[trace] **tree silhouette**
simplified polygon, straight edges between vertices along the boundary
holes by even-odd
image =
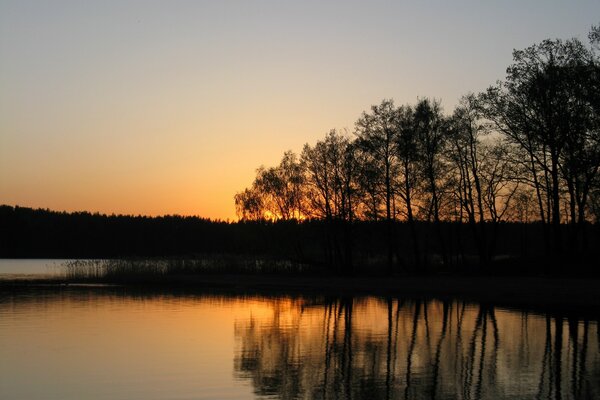
[[[414,111],[415,128],[420,150],[420,171],[424,192],[428,195],[425,199],[426,217],[427,222],[433,220],[436,230],[444,265],[448,264],[447,251],[440,224],[441,219],[440,214],[442,195],[442,186],[447,182],[445,174],[446,168],[442,155],[446,149],[448,132],[446,121],[442,113],[440,102],[425,98],[418,102]]]
[[[275,167],[266,168],[262,166],[257,170],[257,175],[251,187],[235,195],[237,213],[241,217],[260,216],[261,219],[281,219],[285,220],[301,218],[305,216],[303,200],[304,178],[302,167],[296,154],[291,151],[286,151],[279,165]]]
[[[398,109],[399,117],[399,125],[400,129],[396,138],[396,145],[397,155],[399,162],[399,170],[401,183],[399,195],[404,201],[406,212],[406,218],[410,227],[411,239],[413,243],[413,247],[414,261],[417,268],[420,266],[420,259],[419,240],[416,228],[414,212],[416,193],[418,189],[419,178],[419,163],[421,159],[421,154],[419,144],[419,139],[417,134],[415,114],[413,108],[407,105]]]
[[[356,123],[357,146],[367,157],[373,171],[382,178],[374,182],[381,182],[381,187],[377,190],[383,194],[385,211],[386,233],[388,252],[387,260],[389,273],[393,273],[393,264],[394,244],[392,220],[395,219],[394,201],[394,195],[398,173],[398,162],[397,139],[399,132],[399,113],[392,100],[383,100],[380,105],[372,105],[370,113],[364,112]]]
[[[466,212],[466,219],[471,229],[479,255],[479,262],[485,267],[490,262],[486,249],[487,242],[486,238],[484,198],[481,175],[482,151],[481,137],[487,133],[481,121],[476,97],[472,94],[463,97],[454,112],[449,122],[449,132],[450,158],[455,170],[454,178],[456,182],[454,186],[458,189],[456,193],[460,209],[459,221],[463,220],[462,214]]]
[[[585,209],[591,183],[598,170],[597,108],[594,111],[594,96],[583,88],[593,87],[598,77],[598,63],[593,54],[578,39],[567,40],[548,40],[513,53],[514,62],[507,70],[506,80],[491,88],[482,96],[486,116],[494,123],[494,127],[527,153],[530,160],[530,170],[537,195],[541,219],[552,223],[553,250],[556,255],[562,255],[561,222],[561,205],[562,177],[566,183],[569,197],[571,219],[574,223],[578,209],[582,222],[585,218]],[[542,193],[547,194],[544,202]],[[543,210],[546,206],[546,218]]]
[[[324,219],[326,226],[326,249],[329,264],[339,271],[350,272],[351,268],[352,239],[351,224],[355,216],[358,203],[358,190],[359,169],[355,157],[355,149],[348,137],[341,134],[335,130],[331,130],[322,141],[318,141],[313,147],[305,145],[301,157],[306,176],[306,201],[309,207],[306,212],[308,216]]]

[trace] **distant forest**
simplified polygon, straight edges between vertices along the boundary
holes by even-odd
[[[285,152],[279,166],[259,167],[253,184],[234,196],[239,222],[232,223],[182,216],[143,217],[57,212],[0,205],[0,257],[203,257],[209,254],[226,254],[287,260],[338,273],[373,271],[392,273],[515,272],[520,273],[597,272],[593,267],[600,254],[600,60],[600,26],[592,27],[589,46],[577,39],[544,41],[513,53],[513,63],[508,67],[506,78],[482,93],[465,95],[450,115],[444,114],[439,100],[423,98],[412,104],[398,106],[388,99],[361,114],[352,133],[334,129],[314,145],[306,144],[300,154]]]
[[[398,235],[397,222],[407,223],[408,235],[402,251],[413,253],[411,265],[426,263],[432,242],[444,265],[451,265],[451,239],[445,226],[451,223],[466,224],[480,264],[484,266],[493,261],[502,223],[539,224],[539,234],[547,254],[557,260],[580,253],[588,241],[586,224],[597,224],[600,219],[600,91],[600,25],[591,28],[589,47],[577,39],[544,41],[513,53],[513,62],[507,69],[507,77],[482,93],[465,95],[450,116],[444,114],[439,100],[422,98],[415,104],[396,106],[392,100],[384,100],[363,113],[356,122],[352,136],[345,130],[332,130],[314,145],[306,144],[299,155],[291,151],[285,152],[279,166],[259,168],[251,186],[235,195],[237,215],[244,221],[268,220],[315,219],[325,221],[332,261],[344,264],[343,255],[355,244],[346,231],[357,221],[383,221],[384,239],[387,243],[387,263],[391,271],[397,261]],[[425,243],[417,225],[428,225],[432,237]],[[337,252],[336,247],[346,248]]]
[[[0,258],[67,258],[90,259],[122,258],[141,259],[181,259],[204,260],[215,265],[223,265],[225,271],[243,271],[246,265],[276,265],[273,270],[306,271],[321,274],[388,274],[393,273],[416,274],[440,273],[513,274],[555,274],[566,275],[599,274],[595,264],[600,257],[600,224],[583,224],[583,240],[557,260],[547,252],[543,238],[544,226],[540,223],[501,222],[497,224],[476,224],[477,229],[495,240],[488,243],[490,261],[484,265],[479,258],[478,245],[468,224],[444,221],[437,226],[430,222],[416,221],[412,227],[407,222],[395,221],[391,224],[393,253],[391,269],[388,262],[388,224],[385,220],[379,221],[356,220],[351,223],[320,220],[295,220],[222,222],[195,217],[170,216],[156,217],[95,214],[85,212],[71,213],[0,205]],[[419,241],[419,260],[411,250],[415,234]],[[573,238],[572,225],[563,225],[565,237]],[[439,236],[440,232],[446,247],[440,248]]]

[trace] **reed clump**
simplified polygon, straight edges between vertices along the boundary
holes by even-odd
[[[300,274],[318,272],[314,266],[289,260],[249,257],[237,255],[211,255],[194,258],[147,259],[146,258],[130,259],[80,260],[71,260],[63,264],[65,277],[69,280],[104,281],[111,281],[147,278],[156,278],[181,275],[217,274],[231,273],[240,274]]]

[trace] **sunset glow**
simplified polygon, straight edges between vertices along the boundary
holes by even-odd
[[[518,49],[547,37],[583,38],[600,14],[598,1],[556,2],[523,3],[514,1],[491,4],[467,1],[429,5],[399,2],[278,2],[274,1],[188,2],[104,1],[87,3],[64,1],[42,2],[0,0],[0,204],[73,211],[156,215],[169,214],[196,215],[216,219],[236,219],[233,196],[252,182],[257,167],[276,164],[285,150],[300,151],[304,143],[316,141],[332,128],[348,128],[351,132],[360,112],[388,97],[400,104],[425,96],[439,98],[448,112],[465,91],[479,91],[503,77],[514,47]]]

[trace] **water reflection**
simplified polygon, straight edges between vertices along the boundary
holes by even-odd
[[[570,314],[544,314],[496,308],[492,305],[461,302],[401,299],[267,296],[134,290],[123,288],[66,288],[0,292],[0,398],[22,399],[83,398],[108,399],[214,398],[347,399],[579,399],[600,398],[600,364],[598,320],[576,317]]]
[[[548,316],[496,309],[490,305],[470,305],[460,302],[418,301],[343,298],[318,301],[273,301],[271,316],[237,321],[235,331],[238,342],[235,359],[235,366],[239,379],[251,379],[257,395],[281,398],[350,399],[376,398],[387,399],[587,399],[600,397],[600,360],[598,352],[599,335],[597,322],[579,320],[558,315]]]

